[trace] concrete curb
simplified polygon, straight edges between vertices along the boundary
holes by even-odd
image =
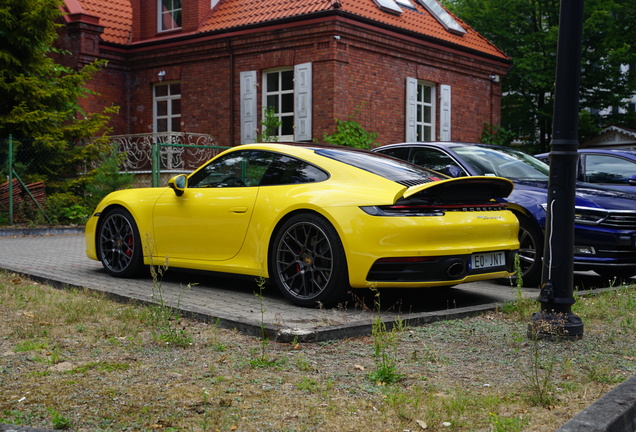
[[[54,235],[75,234],[80,234],[84,233],[84,226],[79,226],[77,227],[65,227],[27,228],[0,228],[0,237],[11,237],[34,236]]]
[[[556,432],[631,432],[636,431],[636,376],[632,376],[603,396],[597,401],[583,410],[559,429]]]
[[[35,428],[23,426],[11,425],[6,425],[0,424],[0,432],[54,432],[54,430],[48,429]]]

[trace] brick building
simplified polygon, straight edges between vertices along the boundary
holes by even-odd
[[[279,141],[323,141],[324,134],[335,132],[335,119],[347,120],[352,114],[367,130],[379,133],[378,140],[381,144],[409,140],[479,140],[484,123],[500,124],[501,79],[511,65],[508,57],[462,21],[450,14],[433,0],[64,0],[65,22],[61,29],[60,43],[74,54],[66,60],[80,66],[97,58],[108,60],[108,64],[90,84],[97,93],[82,102],[89,112],[113,104],[122,108],[112,124],[115,135],[153,136],[159,134],[206,136],[222,147],[255,141],[264,107],[272,107],[283,123],[278,132]]]

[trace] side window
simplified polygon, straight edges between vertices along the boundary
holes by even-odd
[[[196,188],[219,187],[241,187],[258,186],[262,178],[275,156],[274,153],[258,151],[237,151],[217,158],[191,176],[188,183],[188,187]]]
[[[247,151],[236,151],[216,159],[195,173],[189,178],[188,187],[195,188],[242,187],[265,186],[315,182],[327,180],[328,176],[324,171],[308,163],[288,156],[266,151],[245,150]]]
[[[636,164],[618,157],[602,155],[585,155],[585,176],[584,181],[592,183],[617,184],[628,184],[630,176],[636,175]]]
[[[414,148],[410,162],[420,166],[440,172],[446,172],[446,168],[449,166],[458,166],[458,164],[448,155],[436,149],[424,148]]]
[[[388,149],[380,151],[380,153],[393,157],[403,160],[408,161],[409,149],[407,148],[390,148],[392,149]]]
[[[282,155],[278,155],[271,163],[261,181],[261,186],[291,184],[317,182],[326,180],[328,176],[325,172],[310,164],[297,159]]]
[[[182,25],[182,0],[158,0],[158,31],[160,32],[180,29]]]

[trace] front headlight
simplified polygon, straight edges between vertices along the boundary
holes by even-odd
[[[575,222],[582,224],[593,225],[597,225],[603,222],[609,215],[608,211],[602,210],[589,208],[579,207],[575,207]]]
[[[600,224],[609,217],[610,213],[606,210],[599,209],[595,208],[579,207],[575,207],[575,213],[574,218],[576,223],[587,225],[598,225]],[[548,211],[548,207],[547,203],[540,205],[547,214]]]

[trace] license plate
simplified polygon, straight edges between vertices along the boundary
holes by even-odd
[[[488,268],[504,266],[506,263],[506,254],[503,252],[490,252],[484,253],[472,254],[470,262],[471,266],[470,269],[484,269]]]

